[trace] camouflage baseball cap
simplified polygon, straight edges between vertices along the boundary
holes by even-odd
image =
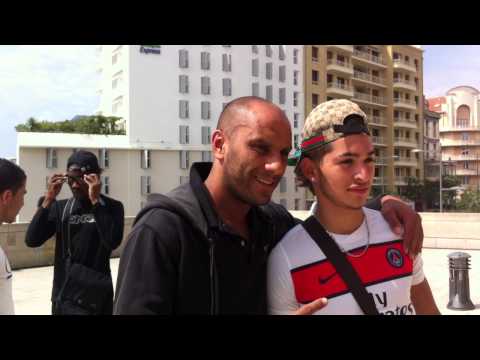
[[[303,130],[302,139],[300,146],[288,160],[288,164],[292,166],[298,165],[305,154],[320,147],[347,135],[363,133],[370,134],[367,126],[368,122],[366,114],[360,108],[356,103],[345,99],[335,99],[320,104],[312,110],[306,119]]]

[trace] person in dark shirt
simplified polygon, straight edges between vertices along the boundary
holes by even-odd
[[[91,152],[80,150],[71,155],[67,164],[67,173],[55,174],[49,179],[47,194],[39,199],[39,206],[27,230],[26,243],[28,247],[39,247],[56,234],[53,288],[52,293],[52,315],[81,314],[112,314],[113,302],[113,286],[109,261],[112,251],[119,246],[123,237],[124,221],[124,209],[122,203],[101,194],[100,168],[96,156]],[[67,182],[73,194],[71,198],[57,201],[56,198],[65,182]]]
[[[267,314],[266,297],[266,263],[270,251],[286,232],[298,223],[283,206],[270,202],[272,194],[285,172],[292,139],[290,124],[283,111],[269,101],[256,97],[243,97],[232,101],[224,109],[212,137],[213,163],[194,163],[191,169],[189,183],[181,185],[168,194],[151,196],[147,204],[137,216],[120,259],[113,314]],[[392,198],[384,197],[375,204],[379,208],[382,201],[382,213],[391,219],[392,227],[399,226],[398,218],[405,226],[406,239],[410,240],[409,249],[418,252],[418,243],[422,241],[421,226],[417,215],[403,203]],[[324,306],[324,299],[319,299],[300,308],[296,314],[309,314]]]

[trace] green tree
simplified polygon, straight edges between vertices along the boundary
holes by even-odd
[[[479,192],[472,190],[466,190],[462,195],[461,199],[457,202],[456,207],[458,209],[467,212],[480,212],[480,196]]]

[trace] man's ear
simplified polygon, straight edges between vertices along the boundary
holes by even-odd
[[[7,205],[11,200],[13,198],[13,194],[11,190],[5,190],[4,192],[0,194],[0,201],[3,205]]]
[[[302,172],[304,177],[310,181],[315,183],[314,179],[318,178],[317,177],[316,169],[314,165],[314,162],[309,158],[303,158],[300,164],[299,164],[301,172]]]
[[[217,129],[213,132],[212,137],[212,151],[214,158],[221,160],[224,158],[225,148],[226,144],[226,140],[225,133],[221,130]]]

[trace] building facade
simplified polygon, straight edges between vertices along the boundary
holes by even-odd
[[[462,187],[473,189],[480,189],[480,183],[479,169],[480,161],[480,106],[479,108],[480,94],[476,88],[469,86],[458,86],[449,90],[444,97],[433,98],[428,100],[430,110],[437,112],[440,116],[440,124],[439,128],[442,157],[444,164],[444,169],[448,167],[450,174],[460,176]]]
[[[305,63],[305,113],[307,114],[320,102],[338,98],[347,98],[359,104],[369,118],[371,132],[377,159],[373,194],[392,190],[401,193],[407,177],[416,177],[420,179],[424,177],[423,158],[419,152],[423,146],[423,50],[418,46],[404,45],[310,45],[305,47],[304,57]]]
[[[424,167],[425,179],[432,181],[438,181],[440,170],[439,166],[441,157],[441,151],[439,129],[439,122],[441,115],[437,112],[429,110],[428,102],[424,99],[424,114],[423,118],[424,124],[424,145],[423,149],[424,159]]]
[[[149,193],[165,193],[188,180],[190,166],[195,161],[211,161],[211,135],[217,124],[218,117],[226,104],[237,97],[255,95],[270,100],[284,110],[291,123],[293,131],[292,140],[298,139],[304,121],[303,46],[283,45],[98,45],[100,84],[98,91],[100,104],[97,114],[122,117],[121,125],[126,131],[126,136],[111,136],[68,134],[18,133],[17,157],[20,165],[26,169],[30,176],[43,181],[31,182],[26,203],[19,216],[19,221],[29,221],[35,212],[38,196],[45,192],[46,178],[56,172],[64,171],[67,159],[73,151],[80,149],[90,150],[97,154],[105,170],[103,174],[104,192],[124,203],[126,216],[134,216],[144,204]],[[289,168],[274,193],[273,200],[292,210],[305,210],[305,192],[295,186],[293,171]],[[60,197],[69,196],[68,189],[63,189]]]

